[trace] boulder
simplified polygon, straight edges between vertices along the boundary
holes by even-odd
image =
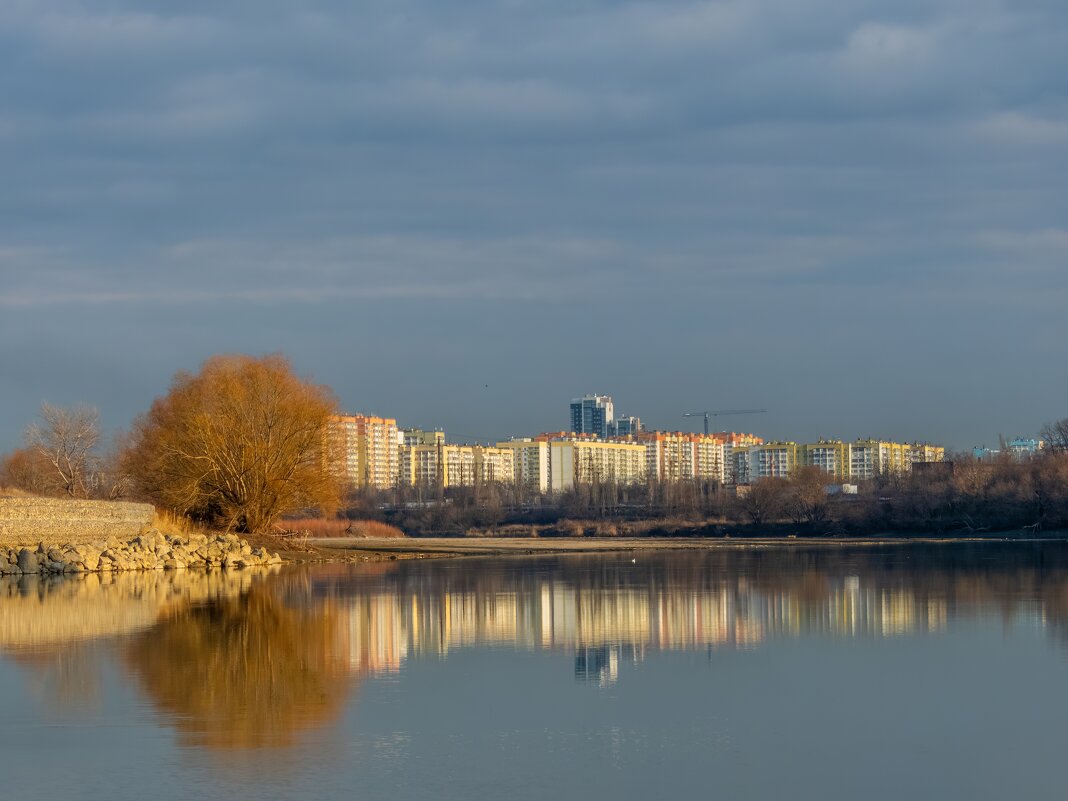
[[[23,573],[37,572],[39,567],[36,553],[25,548],[18,552],[17,565]]]

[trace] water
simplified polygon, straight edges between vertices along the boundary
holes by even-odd
[[[1068,544],[993,543],[841,549],[819,548],[420,561],[234,574],[151,574],[59,581],[0,581],[0,799],[549,799],[712,797],[726,799],[1064,799],[1068,778],[1063,751],[1068,742]]]

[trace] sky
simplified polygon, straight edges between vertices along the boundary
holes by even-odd
[[[42,402],[96,405],[108,430],[121,430],[167,389],[173,375],[217,353],[285,353],[299,373],[333,387],[345,409],[395,416],[402,426],[443,427],[451,439],[488,440],[564,428],[571,397],[597,391],[656,429],[697,428],[686,410],[767,407],[761,416],[722,419],[733,428],[788,439],[879,437],[935,441],[960,449],[1036,430],[1068,414],[1068,9],[1063,0],[739,0],[735,2],[560,0],[365,0],[361,3],[269,0],[108,0],[3,0],[0,23],[0,452],[16,446]]]

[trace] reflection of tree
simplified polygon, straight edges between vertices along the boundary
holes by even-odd
[[[85,711],[101,706],[101,681],[97,650],[90,645],[79,644],[70,646],[55,646],[25,651],[15,650],[5,654],[13,663],[21,665],[26,671],[32,691],[51,707],[61,711],[81,710]]]
[[[158,707],[169,715],[188,743],[213,748],[238,748],[291,745],[298,732],[321,725],[339,715],[351,683],[346,667],[347,642],[330,605],[307,611],[288,607],[273,593],[256,586],[248,595],[200,606],[190,606],[162,619],[155,628],[137,637],[126,650],[127,662],[140,677],[147,692]]]

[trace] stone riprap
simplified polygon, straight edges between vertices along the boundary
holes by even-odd
[[[89,542],[110,537],[133,538],[152,523],[155,509],[149,504],[103,501],[69,500],[29,497],[0,497],[0,542],[9,546],[35,546],[39,543]]]
[[[154,529],[127,541],[113,536],[99,542],[57,545],[38,544],[36,548],[24,547],[0,547],[0,574],[81,573],[147,570],[179,570],[188,568],[231,569],[280,564],[281,558],[263,548],[254,548],[246,541],[233,534],[178,536],[168,535]]]

